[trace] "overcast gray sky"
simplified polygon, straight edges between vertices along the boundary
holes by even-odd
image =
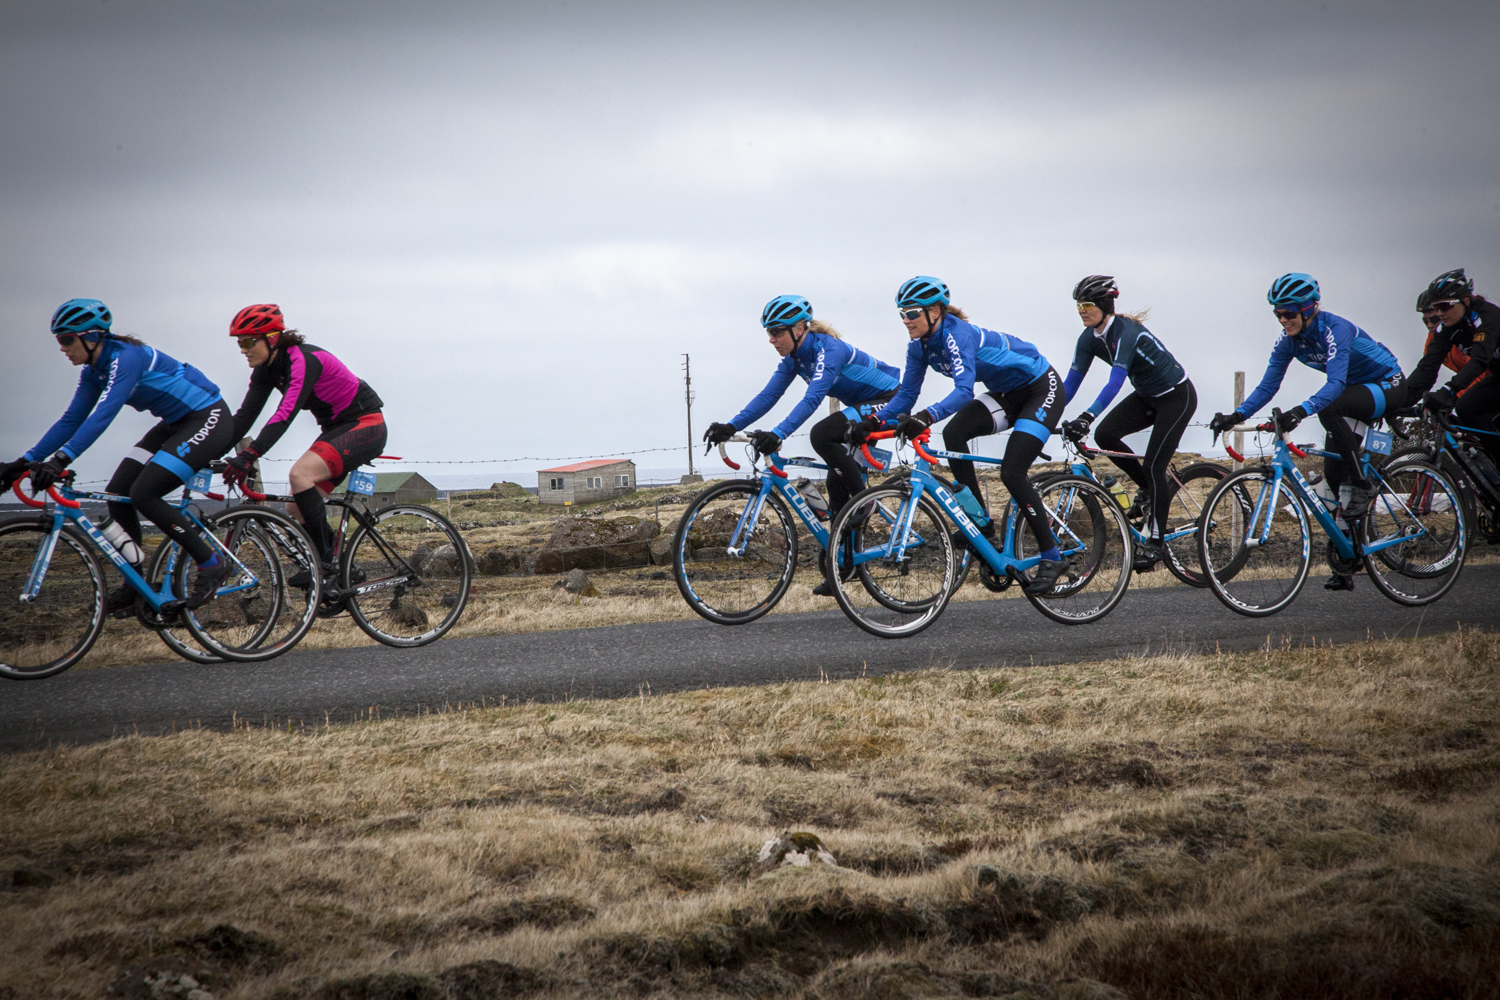
[[[761,305],[776,293],[800,292],[853,343],[900,367],[906,342],[891,296],[913,273],[940,275],[975,322],[1031,340],[1063,371],[1079,328],[1068,292],[1084,273],[1116,274],[1125,310],[1151,306],[1149,325],[1184,363],[1200,391],[1200,420],[1227,406],[1234,369],[1258,379],[1278,330],[1263,297],[1271,279],[1292,269],[1318,276],[1327,308],[1360,324],[1412,366],[1423,339],[1412,301],[1436,272],[1465,265],[1482,290],[1500,294],[1499,4],[1367,2],[1275,3],[422,4],[0,0],[0,333],[0,454],[29,448],[66,405],[77,378],[47,334],[51,311],[70,296],[100,297],[113,308],[117,327],[202,368],[237,407],[248,377],[226,327],[242,305],[274,300],[311,341],[336,352],[386,400],[391,453],[425,459],[572,456],[683,443],[681,353],[693,354],[696,429],[733,415],[768,377],[777,359],[757,325]],[[130,409],[78,464],[88,478],[103,478],[152,421]],[[317,433],[305,415],[272,456],[293,459]],[[1303,370],[1288,378],[1287,399],[1304,397],[1321,379]],[[533,483],[527,463],[471,471]],[[638,457],[642,467],[686,464],[682,453]],[[930,377],[924,401],[947,393],[947,379]],[[1105,372],[1094,370],[1082,394],[1091,400]],[[1206,447],[1207,431],[1192,430],[1184,446]]]

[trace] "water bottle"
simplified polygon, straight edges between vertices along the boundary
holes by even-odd
[[[1343,531],[1348,531],[1348,526],[1343,517],[1343,512],[1347,507],[1351,497],[1353,487],[1349,484],[1340,485],[1338,493],[1338,509],[1334,519],[1337,527]]]
[[[828,521],[831,514],[826,500],[816,486],[809,479],[803,478],[797,481],[796,488],[820,521]]]
[[[1103,481],[1106,488],[1114,497],[1121,508],[1128,510],[1131,505],[1131,501],[1126,489],[1116,476],[1108,476]]]
[[[953,495],[961,507],[969,516],[977,526],[982,526],[988,523],[989,518],[984,509],[972,492],[966,486],[961,488]]]
[[[139,567],[143,561],[143,553],[140,545],[133,540],[122,526],[112,518],[108,518],[100,527],[101,533],[110,543],[132,566]]]

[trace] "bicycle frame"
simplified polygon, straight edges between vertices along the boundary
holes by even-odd
[[[1445,414],[1434,413],[1436,422],[1443,433],[1443,443],[1438,446],[1438,452],[1452,459],[1462,472],[1464,480],[1460,485],[1465,486],[1480,496],[1491,510],[1500,511],[1500,491],[1483,472],[1475,467],[1460,447],[1459,434],[1472,434],[1499,436],[1494,432],[1452,423]]]
[[[1361,470],[1378,492],[1377,502],[1384,504],[1395,520],[1397,512],[1390,507],[1392,497],[1416,529],[1409,533],[1399,529],[1388,538],[1361,544],[1350,533],[1338,527],[1334,517],[1295,464],[1291,456],[1306,457],[1342,458],[1338,453],[1316,448],[1303,449],[1287,441],[1285,434],[1276,434],[1274,454],[1267,466],[1272,473],[1271,489],[1260,489],[1252,516],[1248,519],[1244,542],[1247,547],[1259,547],[1269,540],[1276,511],[1270,499],[1275,496],[1281,483],[1285,482],[1329,538],[1341,559],[1355,563],[1366,555],[1408,542],[1427,533],[1403,499],[1390,491],[1383,476],[1371,463],[1367,454],[1360,454]],[[1274,431],[1274,417],[1272,423],[1256,425],[1243,424],[1230,430],[1256,433]],[[1226,445],[1228,454],[1242,464],[1245,457]],[[1304,536],[1304,559],[1309,555],[1310,536]]]
[[[930,437],[928,431],[911,440],[917,459],[910,468],[909,479],[911,494],[898,512],[896,528],[885,546],[853,553],[854,565],[875,560],[903,560],[912,535],[911,529],[918,503],[924,493],[931,493],[949,519],[960,529],[970,547],[1000,579],[1021,578],[1021,574],[1035,567],[1040,561],[1040,556],[1017,558],[1009,554],[1016,551],[1016,541],[1021,518],[1019,506],[1011,503],[1004,528],[1002,548],[998,550],[968,516],[955,496],[930,470],[943,459],[957,459],[999,465],[1003,459],[935,449],[930,451],[923,446]],[[1062,529],[1078,546],[1064,548],[1063,533],[1058,534],[1059,548],[1067,556],[1083,550],[1085,545],[1048,509],[1055,533]],[[866,440],[878,440],[895,436],[893,431],[877,431]],[[884,468],[866,451],[866,458],[875,468]]]
[[[765,475],[756,465],[757,459],[752,451],[750,476],[752,480],[758,482],[759,492],[747,506],[735,528],[726,549],[730,556],[743,556],[749,543],[747,527],[756,524],[769,495],[774,491],[789,505],[803,524],[817,540],[822,548],[827,549],[829,538],[827,529],[795,486],[791,482],[785,468],[803,468],[828,472],[828,466],[803,457],[785,458],[776,453],[766,457]],[[719,447],[721,458],[732,469],[739,470],[741,465],[729,459],[722,442]],[[748,443],[748,437],[737,435],[729,440],[735,443]]]
[[[1146,457],[1126,452],[1116,452],[1093,449],[1068,441],[1065,437],[1064,448],[1075,452],[1082,461],[1070,461],[1068,465],[1073,474],[1086,478],[1102,487],[1103,484],[1094,473],[1088,460],[1093,457],[1124,458],[1133,458],[1144,461]],[[1195,521],[1188,527],[1175,531],[1168,532],[1164,530],[1162,542],[1171,542],[1197,534],[1197,525]],[[1126,523],[1135,544],[1148,541],[1149,536],[1131,524],[1127,519]],[[1177,475],[1176,469],[1169,467],[1169,479],[1181,488],[1183,484]]]
[[[98,551],[104,554],[129,584],[156,614],[177,609],[182,600],[169,589],[176,565],[177,552],[171,555],[162,576],[161,589],[154,589],[110,542],[82,511],[79,499],[131,504],[129,497],[73,490],[68,476],[64,481],[61,491],[54,485],[47,490],[52,502],[52,527],[36,555],[20,600],[25,603],[33,603],[39,593],[64,523],[70,522],[84,534]],[[212,547],[229,560],[248,581],[221,587],[216,593],[220,596],[258,587],[261,581],[209,531],[203,530],[202,534]],[[193,483],[186,484],[178,508],[196,528],[205,529],[205,525],[190,508]],[[47,503],[25,494],[20,486],[24,479],[13,486],[13,493],[28,507],[44,509]],[[210,499],[221,500],[222,496],[199,489]]]

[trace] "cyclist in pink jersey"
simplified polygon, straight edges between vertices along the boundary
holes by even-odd
[[[242,438],[256,421],[274,388],[284,394],[280,405],[251,444],[230,459],[225,474],[226,482],[243,481],[253,461],[270,451],[302,409],[313,413],[322,433],[293,466],[288,476],[295,504],[289,505],[291,513],[303,522],[321,553],[327,571],[333,541],[326,517],[325,497],[354,469],[378,456],[386,446],[387,434],[380,397],[329,351],[307,343],[296,330],[287,330],[278,305],[261,303],[241,310],[231,323],[231,332],[252,371],[249,389],[234,419],[235,438]]]

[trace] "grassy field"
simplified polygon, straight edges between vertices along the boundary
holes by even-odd
[[[1441,637],[1188,658],[1167,656],[1054,668],[921,672],[828,684],[802,683],[610,701],[466,708],[439,715],[311,730],[195,731],[8,756],[1,777],[0,917],[11,929],[0,971],[0,998],[187,995],[186,974],[215,998],[748,997],[888,998],[1489,997],[1500,995],[1500,636],[1467,631]],[[761,844],[785,830],[815,832],[839,865],[767,868],[756,863]]]

